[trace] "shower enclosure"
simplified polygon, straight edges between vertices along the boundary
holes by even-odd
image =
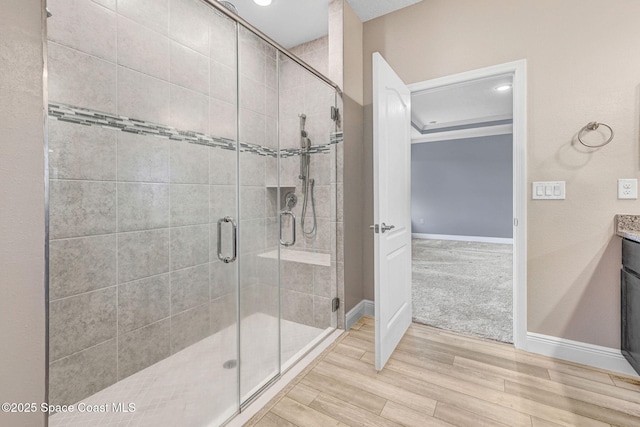
[[[50,416],[50,425],[86,425],[130,420],[142,425],[219,425],[224,423],[338,325],[334,302],[337,295],[338,144],[342,142],[336,107],[341,100],[334,86],[233,16],[202,0],[173,0],[154,2],[138,0],[50,0],[48,25],[49,145],[50,150],[49,403],[108,405],[108,412],[60,412]],[[326,49],[326,39],[312,42],[308,48]],[[300,118],[305,115],[304,141],[301,145]]]

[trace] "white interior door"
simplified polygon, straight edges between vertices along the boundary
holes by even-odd
[[[373,131],[374,173],[375,269],[375,359],[377,371],[382,369],[412,321],[411,280],[411,242],[410,189],[411,143],[410,139],[411,123],[410,91],[378,52],[373,54]]]

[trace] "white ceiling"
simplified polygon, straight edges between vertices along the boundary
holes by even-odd
[[[329,0],[273,0],[270,6],[259,6],[252,0],[231,0],[232,4],[236,7],[240,16],[286,48],[291,48],[300,44],[319,38],[328,34],[328,6]],[[364,22],[421,1],[422,0],[347,0],[361,20]]]
[[[348,0],[348,2],[363,23],[364,22],[392,12],[422,1],[423,0]]]
[[[412,94],[412,121],[414,126],[426,133],[453,127],[461,128],[475,126],[485,126],[491,122],[507,121],[512,119],[513,114],[512,95],[512,89],[500,92],[495,90],[496,87],[506,84],[512,84],[512,75],[503,75],[426,90],[421,92]],[[414,137],[421,135],[414,128]]]

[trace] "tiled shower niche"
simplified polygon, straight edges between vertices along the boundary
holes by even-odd
[[[341,134],[328,113],[336,101],[336,92],[249,31],[199,0],[169,0],[153,2],[138,0],[49,0],[48,33],[50,217],[49,395],[51,404],[68,404],[101,395],[117,396],[118,385],[155,382],[168,408],[175,402],[151,372],[180,360],[189,365],[188,354],[212,353],[199,369],[204,379],[207,370],[219,369],[201,394],[217,403],[195,420],[221,422],[236,411],[240,402],[263,384],[280,366],[338,321],[329,304],[337,292],[337,149]],[[293,127],[300,113],[307,114],[308,132],[313,142],[311,174],[316,180],[317,237],[305,239],[303,232],[285,260],[278,260],[281,193],[295,190],[301,200],[298,176],[299,136]],[[227,265],[218,259],[218,220],[228,215],[238,220],[238,261]],[[242,360],[240,385],[236,383],[236,367],[222,371],[223,361]],[[229,225],[224,223],[222,253],[231,254]],[[194,377],[184,374],[182,389],[197,388]],[[322,255],[322,264],[305,262],[304,253]],[[62,414],[52,416],[52,425],[64,425]],[[149,405],[157,405],[159,397],[148,397]],[[314,42],[321,52],[326,40]],[[136,416],[144,416],[144,398],[142,405]]]

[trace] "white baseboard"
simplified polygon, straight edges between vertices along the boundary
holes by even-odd
[[[370,300],[362,300],[348,312],[346,316],[346,325],[345,330],[349,330],[360,318],[366,315],[369,316],[374,316],[375,308],[374,302]]]
[[[527,332],[525,345],[522,350],[589,366],[637,377],[639,376],[623,356],[620,350],[551,336],[531,332]],[[375,303],[370,300],[362,300],[346,314],[346,330],[350,329],[362,316],[375,316]]]
[[[478,236],[471,236],[449,235],[434,234],[416,233],[412,233],[412,238],[422,239],[441,240],[465,241],[476,242],[490,243],[509,244],[513,244],[513,238],[486,237]]]
[[[639,376],[618,349],[611,348],[535,333],[528,332],[527,335],[526,351],[573,362],[634,376]]]

